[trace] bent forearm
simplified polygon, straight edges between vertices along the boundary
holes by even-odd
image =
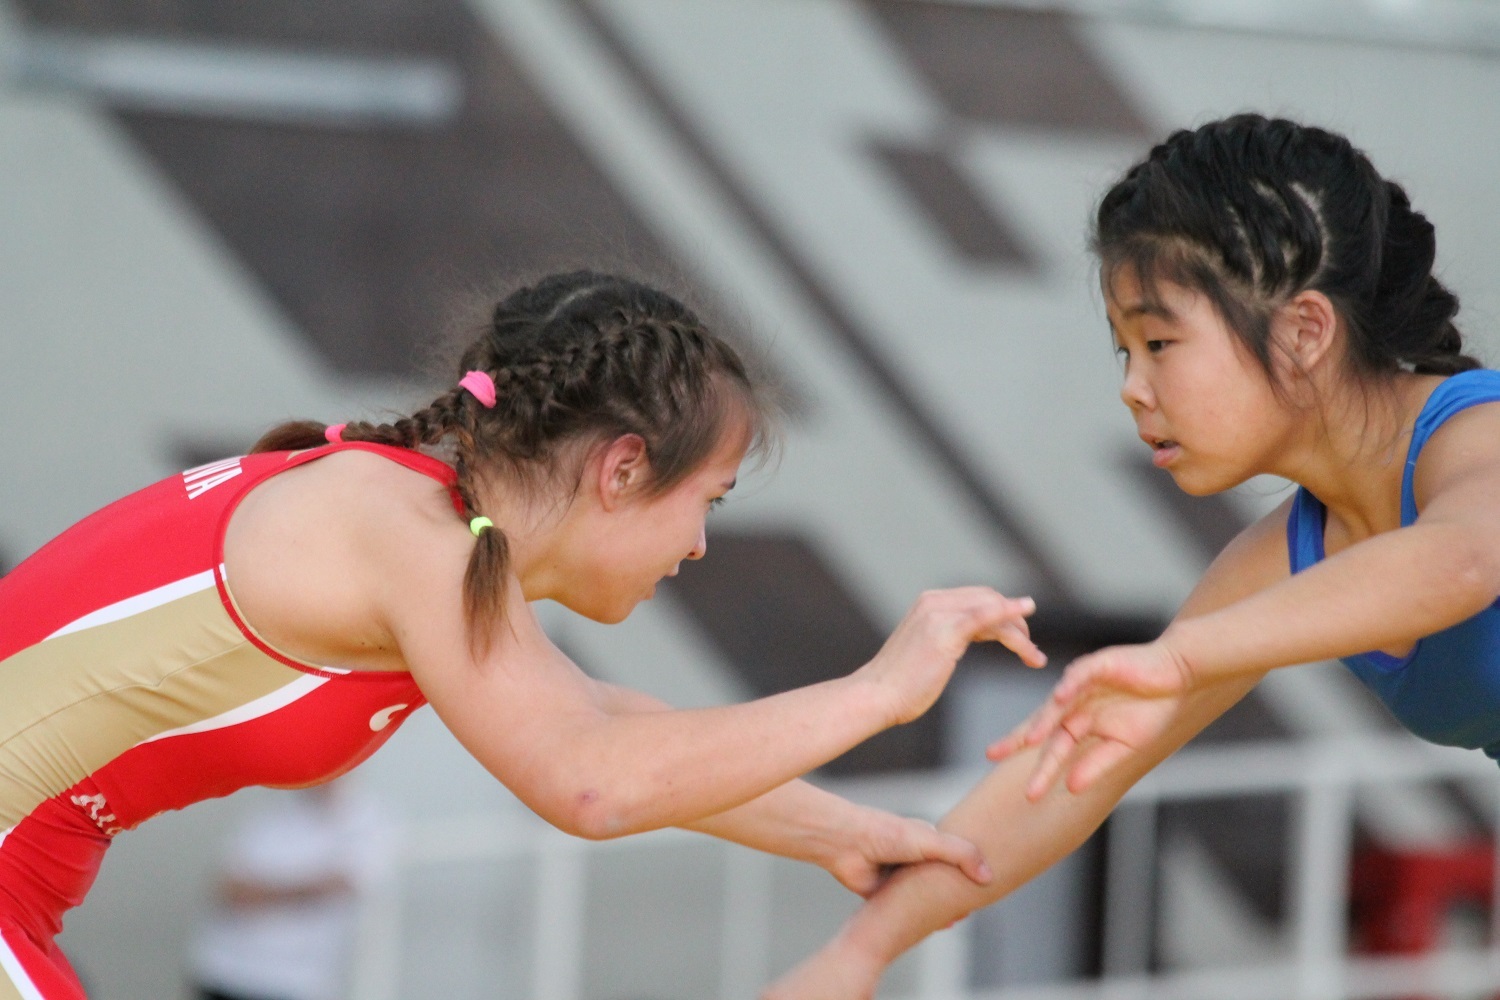
[[[832,856],[844,845],[847,829],[857,821],[850,815],[860,807],[798,778],[731,809],[684,823],[681,827],[754,849],[825,867]],[[618,714],[664,711],[671,706],[643,692],[600,682],[599,689],[601,704],[607,711]]]
[[[732,809],[683,824],[685,828],[758,850],[826,867],[827,861],[843,843],[841,832],[854,822],[847,814],[858,808],[848,801],[801,780],[794,780]]]
[[[534,755],[527,764],[547,774],[529,782],[538,794],[530,804],[555,824],[584,837],[607,838],[668,826],[683,826],[724,814],[792,781],[880,731],[890,722],[889,709],[875,692],[857,678],[842,678],[739,705],[680,711],[651,710],[645,701],[611,699],[606,711],[564,729],[554,724],[545,737],[549,751]],[[814,789],[784,793],[808,797]],[[738,816],[718,823],[744,823]]]
[[[607,836],[699,821],[745,804],[823,764],[885,728],[889,721],[886,709],[859,680],[845,678],[743,704],[709,709],[614,716],[576,749],[586,759],[592,742],[615,748],[597,778],[609,790]]]

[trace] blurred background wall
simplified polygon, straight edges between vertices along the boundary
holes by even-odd
[[[739,699],[842,673],[866,659],[921,588],[979,581],[1040,599],[1035,631],[1058,665],[1085,648],[1152,635],[1220,544],[1282,493],[1275,482],[1192,501],[1152,468],[1117,397],[1118,375],[1084,243],[1093,199],[1167,131],[1244,109],[1288,115],[1349,133],[1438,225],[1441,275],[1464,300],[1463,325],[1482,358],[1500,358],[1500,184],[1500,17],[1488,1],[1248,5],[910,0],[460,0],[212,4],[183,0],[0,0],[0,418],[0,568],[115,496],[183,468],[242,450],[269,424],[291,416],[335,421],[402,410],[445,383],[434,349],[509,284],[545,270],[584,265],[627,270],[672,287],[763,350],[795,404],[786,453],[776,470],[752,477],[711,525],[709,553],[623,626],[608,630],[549,609],[555,637],[587,669],[689,706]],[[218,842],[242,806],[232,799],[161,819],[120,839],[91,903],[71,919],[66,941],[99,1000],[168,997]],[[1285,810],[1270,800],[1180,810],[1163,821],[1181,832],[1175,900],[1207,899],[1160,936],[1156,961],[1274,934]],[[453,869],[406,888],[408,909],[454,916],[448,926],[420,920],[404,996],[462,996],[501,980],[528,996],[504,963],[528,948],[520,877],[498,865]],[[684,944],[721,856],[645,849],[619,868],[600,862],[598,928],[645,883],[678,886],[684,923],[659,916],[631,936],[593,930],[582,996],[700,996]],[[978,650],[933,713],[834,762],[824,778],[929,772],[979,761],[983,745],[1034,706],[1050,679]],[[1097,970],[1097,850],[1088,848],[1027,903],[975,920],[974,982],[994,984]],[[410,821],[515,814],[517,806],[424,715],[365,768],[364,779]],[[1260,691],[1208,735],[1226,741],[1386,729],[1386,719],[1337,671],[1315,669]],[[1449,837],[1476,824],[1474,792],[1440,789],[1371,797],[1360,812],[1367,829],[1399,841]],[[808,916],[769,952],[782,968],[848,910],[819,872],[775,869]]]

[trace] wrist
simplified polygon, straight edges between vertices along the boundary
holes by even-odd
[[[841,695],[857,720],[859,728],[865,734],[860,742],[903,722],[901,715],[902,709],[899,694],[890,683],[886,683],[868,664],[841,679],[848,687]]]
[[[827,791],[809,786],[817,795],[816,800],[806,802],[799,818],[801,822],[799,859],[815,865],[839,877],[840,867],[852,853],[857,853],[855,842],[861,823],[860,815],[865,808]]]
[[[1180,672],[1184,691],[1196,690],[1214,679],[1205,673],[1200,653],[1201,645],[1198,640],[1198,629],[1195,618],[1174,622],[1165,630],[1156,643]]]

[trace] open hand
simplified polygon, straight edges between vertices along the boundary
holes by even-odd
[[[1046,664],[1046,657],[1031,640],[1025,618],[1036,609],[1031,598],[1011,599],[987,587],[966,587],[924,592],[873,659],[857,673],[875,684],[891,706],[891,725],[910,722],[930,708],[945,687],[957,663],[971,643],[996,640],[1015,652],[1029,666],[1038,667]]]
[[[989,758],[998,761],[1030,746],[1042,748],[1025,792],[1032,801],[1039,800],[1065,771],[1067,788],[1075,793],[1085,790],[1120,762],[1164,734],[1176,716],[1182,700],[1194,684],[1190,670],[1184,661],[1160,642],[1141,645],[1111,647],[1076,660],[1069,666],[1049,697],[1027,721],[988,749]]]

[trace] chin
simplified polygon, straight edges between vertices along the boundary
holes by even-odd
[[[1240,485],[1244,480],[1221,481],[1202,477],[1194,477],[1190,475],[1180,475],[1173,473],[1173,479],[1178,488],[1189,495],[1198,497],[1215,495]]]
[[[576,607],[571,609],[583,616],[599,623],[609,625],[618,624],[626,620],[640,602],[636,601],[626,603],[599,607],[594,605],[587,608],[580,608]]]
[[[557,599],[559,603],[573,612],[585,618],[602,624],[613,625],[625,621],[639,602],[632,602],[621,604],[601,604]]]

